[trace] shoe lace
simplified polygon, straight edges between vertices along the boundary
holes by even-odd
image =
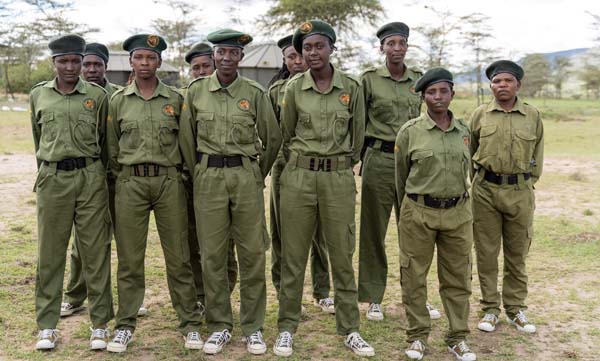
[[[130,331],[126,330],[117,330],[115,334],[115,336],[113,342],[121,344],[125,344],[130,335]]]
[[[527,324],[528,322],[528,320],[526,316],[523,312],[524,311],[520,311],[516,314],[516,318],[520,321],[521,324]]]
[[[288,332],[284,332],[282,333],[281,333],[277,341],[277,346],[280,347],[284,347],[288,348],[291,347],[292,341],[292,335]]]
[[[471,352],[470,348],[468,346],[465,341],[461,341],[456,345],[462,354],[466,353]]]
[[[200,340],[200,336],[199,332],[189,332],[187,336],[187,339],[190,341],[198,341]]]
[[[370,306],[370,312],[379,313],[381,313],[381,306],[380,304],[372,303]]]
[[[491,323],[496,322],[497,318],[498,317],[493,314],[485,314],[483,318],[483,322],[489,322]]]
[[[57,333],[59,332],[58,329],[45,329],[41,331],[40,338],[45,339],[47,339],[56,336]]]
[[[416,340],[412,342],[410,348],[411,350],[415,350],[423,353],[424,347],[423,343],[419,340]]]
[[[319,302],[321,305],[328,308],[334,306],[334,302],[332,298],[328,297],[327,298],[321,299]]]
[[[352,349],[358,349],[367,348],[371,346],[357,333],[354,333],[350,336],[349,343]]]
[[[109,330],[100,328],[96,329],[90,328],[90,330],[92,333],[91,337],[93,338],[91,339],[96,339],[98,338],[103,339],[108,336],[108,331]]]
[[[215,344],[218,345],[224,343],[228,338],[229,332],[228,330],[224,330],[220,332],[215,332],[211,335],[207,341],[207,343]]]
[[[248,342],[251,344],[262,344],[264,343],[261,331],[257,331],[253,333],[248,337]]]

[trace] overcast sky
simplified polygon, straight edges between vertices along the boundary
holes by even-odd
[[[381,22],[402,21],[412,27],[423,24],[434,24],[435,18],[423,5],[427,4],[442,10],[448,9],[458,16],[476,12],[483,13],[491,18],[490,23],[495,35],[495,45],[506,50],[506,55],[521,56],[527,53],[540,52],[548,52],[592,46],[593,31],[591,27],[592,17],[586,11],[600,15],[600,2],[579,0],[490,0],[412,1],[418,5],[409,6],[401,5],[411,0],[381,0],[386,12]],[[149,0],[76,0],[76,10],[69,15],[72,19],[101,29],[100,33],[94,34],[90,41],[109,42],[123,40],[137,30],[150,31],[150,20],[157,17],[169,17],[172,13],[169,8]],[[226,10],[228,4],[236,1],[216,0],[200,0],[195,2],[200,10],[198,14],[200,18],[198,30],[201,35],[225,26],[232,27],[229,14]],[[246,20],[241,30],[249,31],[257,40],[267,40],[270,36],[258,33],[253,24],[256,17],[265,13],[272,3],[266,0],[254,0],[242,10]],[[374,29],[365,29],[365,33],[371,32],[375,43]],[[282,34],[272,34],[274,40]]]

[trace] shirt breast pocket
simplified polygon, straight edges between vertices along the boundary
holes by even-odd
[[[121,135],[119,142],[119,147],[126,149],[137,149],[141,144],[141,136],[137,121],[123,121],[120,123]]]
[[[297,121],[295,132],[297,137],[307,140],[316,138],[316,134],[315,132],[314,125],[311,119],[311,115],[307,113],[299,113],[298,116],[298,123]]]
[[[396,117],[396,115],[394,111],[393,102],[392,100],[386,100],[373,103],[373,117],[378,121],[387,124],[393,123]]]
[[[499,142],[496,135],[497,131],[497,125],[492,125],[482,126],[479,133],[479,146],[478,151],[480,154],[480,156],[487,156],[494,155],[498,154]]]
[[[42,113],[41,117],[37,122],[41,129],[41,133],[39,146],[41,154],[48,152],[52,149],[52,144],[57,140],[58,132],[58,126],[56,123],[55,118],[53,113]]]
[[[94,115],[85,113],[80,113],[74,129],[74,137],[76,141],[82,144],[87,147],[92,147],[96,146],[97,137],[96,122]]]
[[[532,132],[527,130],[517,129],[514,134],[512,147],[511,148],[511,154],[516,166],[520,169],[524,171],[528,171],[531,167],[532,159],[535,147],[535,141],[537,140],[537,136]]]
[[[343,143],[347,138],[349,133],[350,133],[350,129],[349,125],[351,117],[350,113],[346,110],[342,110],[340,111],[336,111],[336,116],[334,125],[333,129],[334,133],[334,139],[337,145],[341,147]]]
[[[415,150],[411,155],[411,166],[410,175],[415,177],[422,178],[429,176],[431,173],[431,169],[433,165],[434,155],[433,150]]]
[[[233,126],[231,130],[232,134],[232,138],[233,142],[240,144],[250,144],[254,143],[255,137],[255,122],[254,118],[250,115],[233,115],[232,120]]]
[[[159,130],[159,139],[161,146],[171,146],[176,144],[176,140],[177,134],[179,130],[179,124],[174,120],[164,120],[160,121]]]
[[[198,112],[196,116],[197,128],[197,134],[198,140],[202,139],[207,140],[213,140],[212,138],[214,137],[216,132],[215,117],[215,112]]]

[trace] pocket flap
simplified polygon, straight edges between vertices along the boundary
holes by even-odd
[[[179,124],[175,121],[161,121],[160,123],[160,127],[162,128],[166,128],[172,131],[174,130],[178,130],[179,128]]]
[[[232,118],[234,124],[242,124],[252,126],[255,124],[254,120],[252,117],[244,115],[233,115]]]
[[[137,129],[138,127],[138,126],[137,122],[133,121],[129,121],[131,122],[125,122],[121,123],[120,127],[122,132],[126,132],[131,130],[133,129]]]
[[[210,121],[214,120],[214,113],[212,112],[199,112],[198,114],[197,112],[196,120]]]
[[[411,160],[420,160],[428,158],[433,156],[434,153],[433,150],[419,150],[414,152],[413,152],[411,156]]]
[[[480,137],[484,137],[489,136],[493,134],[497,131],[497,125],[488,125],[490,126],[485,126],[481,128],[480,135]]]
[[[346,110],[340,110],[336,111],[336,117],[342,119],[349,119],[350,117],[350,113]]]
[[[54,120],[54,113],[43,113],[40,118],[38,122],[38,124],[41,124],[49,122]]]
[[[298,121],[302,122],[303,123],[310,123],[310,114],[306,113],[299,113],[298,116]]]
[[[524,130],[516,130],[515,132],[516,136],[523,140],[532,141],[537,139],[536,135],[531,133],[531,132]]]
[[[95,117],[89,114],[84,113],[80,113],[78,117],[78,120],[83,121],[89,123],[95,124]]]

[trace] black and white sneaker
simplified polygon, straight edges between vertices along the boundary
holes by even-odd
[[[107,348],[106,346],[107,351],[111,352],[120,353],[126,351],[128,344],[133,340],[133,335],[131,331],[126,329],[116,329],[114,337],[112,341],[108,343]]]
[[[360,335],[358,332],[354,332],[346,336],[345,345],[349,348],[356,354],[360,356],[368,356],[366,357],[374,356],[375,354],[374,348],[369,345]]]
[[[265,353],[267,349],[266,343],[264,341],[263,336],[260,330],[251,334],[251,335],[243,338],[246,344],[247,351],[252,354],[256,355],[260,355]]]
[[[104,329],[100,328],[96,329],[90,328],[91,333],[90,340],[90,350],[101,350],[106,349],[109,336],[110,338],[110,332],[108,329]]]
[[[86,308],[83,304],[77,306],[70,303],[63,302],[61,305],[60,313],[60,317],[67,317],[72,315]]]
[[[184,347],[187,349],[202,349],[204,344],[203,340],[202,340],[199,332],[190,332],[184,337],[185,343]]]
[[[448,350],[454,355],[457,360],[462,361],[475,361],[476,359],[476,354],[472,352],[464,340],[458,343],[458,344],[451,346],[448,347]]]
[[[54,349],[58,340],[58,329],[44,329],[39,331],[38,336],[38,341],[35,346],[36,350],[49,350]]]
[[[223,331],[217,332],[213,332],[204,344],[203,349],[204,353],[209,354],[216,354],[220,352],[225,344],[231,340],[231,335],[229,330],[225,329]]]
[[[291,356],[293,352],[293,343],[292,334],[289,332],[285,331],[280,333],[273,348],[274,354],[278,356],[285,357]]]

